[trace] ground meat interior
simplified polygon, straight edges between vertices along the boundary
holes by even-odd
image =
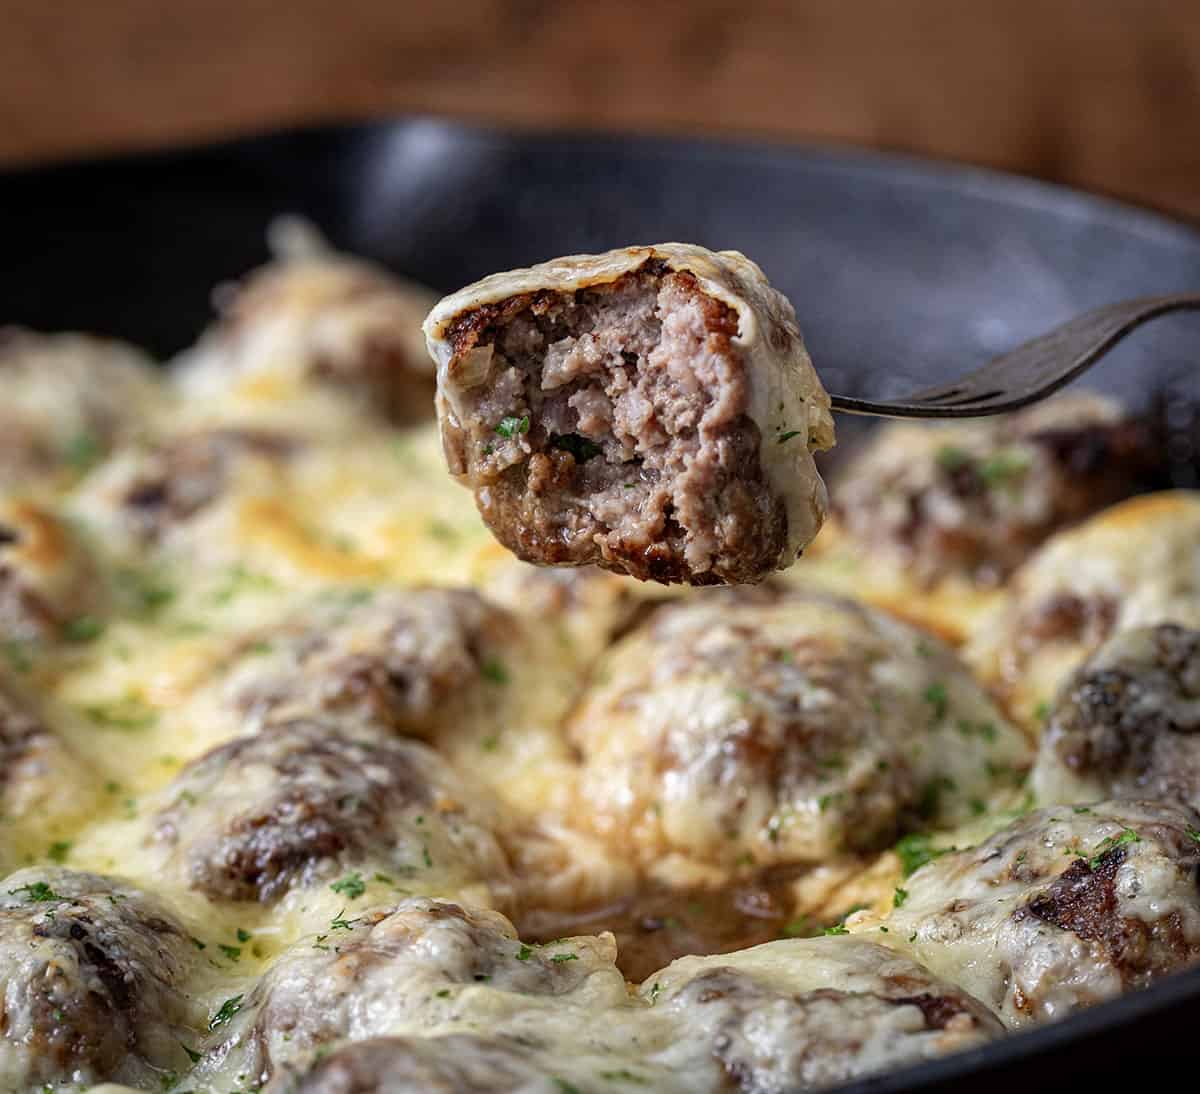
[[[465,313],[449,333],[455,353],[450,375],[460,395],[459,427],[445,433],[449,466],[475,489],[480,511],[498,539],[521,558],[550,565],[596,564],[643,579],[700,584],[759,580],[780,564],[788,535],[784,501],[771,493],[759,460],[760,429],[748,414],[748,377],[734,340],[739,330],[735,311],[701,292],[695,277],[652,260],[610,284],[573,292],[538,291]]]

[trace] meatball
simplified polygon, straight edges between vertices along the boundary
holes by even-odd
[[[888,921],[888,941],[909,947],[933,972],[957,983],[990,1006],[1010,1027],[1051,1020],[1143,986],[1200,958],[1200,842],[1200,815],[1190,808],[1162,802],[1112,801],[1085,806],[1055,805],[1025,815],[973,848],[946,854],[918,870],[904,884],[906,897]]]
[[[281,1076],[265,1088],[264,1094],[474,1094],[557,1094],[573,1088],[563,1080],[557,1080],[532,1061],[532,1053],[518,1044],[471,1034],[452,1034],[438,1037],[382,1037],[351,1043],[320,1059],[310,1071],[298,1079],[290,1075]]]
[[[1001,583],[1048,535],[1138,491],[1162,459],[1149,427],[1123,415],[1116,403],[1095,396],[1067,396],[1006,417],[945,426],[887,425],[839,479],[833,494],[838,523],[860,551],[874,558],[885,556],[906,568],[920,585],[929,586],[952,576],[985,586]]]
[[[239,487],[275,483],[299,443],[286,434],[244,429],[213,429],[182,434],[122,452],[88,484],[82,496],[81,512],[126,540],[135,549],[167,544],[193,533],[196,525]]]
[[[435,900],[410,897],[391,910],[375,910],[351,920],[337,919],[327,932],[297,945],[268,971],[212,1042],[208,1067],[234,1069],[257,1085],[310,1064],[316,1052],[341,1040],[426,1032],[450,1024],[458,1031],[517,1034],[532,1046],[545,1034],[554,1014],[569,1016],[582,1045],[588,1034],[580,1025],[607,1007],[630,1006],[625,982],[613,963],[615,949],[610,938],[574,938],[538,948],[521,943],[510,923],[499,914]]]
[[[887,846],[907,826],[921,822],[954,823],[980,810],[992,791],[1011,782],[1028,764],[1029,746],[979,689],[951,652],[938,641],[860,604],[819,594],[783,593],[774,598],[717,593],[662,609],[615,647],[567,727],[582,757],[581,791],[590,823],[623,849],[649,862],[671,853],[722,868],[820,862],[842,851],[863,852]]]
[[[195,949],[169,912],[150,896],[115,879],[60,869],[26,869],[11,875],[0,884],[0,997],[4,1003],[4,1020],[0,1028],[0,1085],[7,1090],[25,1090],[63,1083],[93,1083],[109,1079],[141,1086],[157,1085],[161,1072],[188,1067],[187,1045],[195,1044],[198,1016],[182,989]]]
[[[1169,623],[1123,631],[1107,641],[1064,685],[1049,716],[1033,773],[1033,787],[1040,801],[1073,802],[1126,797],[1163,799],[1200,808],[1200,632]]]
[[[1200,627],[1200,493],[1178,491],[1141,496],[1106,510],[1078,527],[1053,536],[1012,577],[1004,603],[993,613],[978,621],[965,652],[983,680],[1006,700],[1007,707],[1026,724],[1039,725],[1050,702],[1071,673],[1112,633],[1135,626],[1169,622]]]
[[[326,251],[288,257],[265,266],[223,297],[219,324],[174,366],[183,395],[200,400],[229,393],[232,384],[236,395],[246,397],[232,412],[238,420],[281,423],[301,420],[305,391],[341,397],[352,417],[365,413],[392,423],[415,421],[432,416],[433,374],[420,333],[421,319],[435,298],[427,290],[394,277],[376,265]]]
[[[5,393],[0,410],[0,487],[28,488],[33,480],[70,481],[104,458],[116,446],[148,427],[166,402],[153,363],[133,346],[78,334],[44,335],[9,327],[0,329],[0,388]]]
[[[826,496],[811,454],[834,444],[829,404],[804,348],[790,303],[769,286],[760,269],[742,255],[675,243],[566,258],[488,278],[441,301],[424,323],[431,354],[438,363],[438,413],[450,472],[473,490],[482,517],[502,544],[526,561],[554,565],[594,564],[644,580],[702,585],[755,582],[791,564],[815,534],[824,516]]]
[[[714,1059],[723,1073],[722,1089],[752,1092],[809,1090],[984,1044],[1003,1033],[1003,1028],[979,1001],[888,948],[851,937],[776,941],[730,955],[681,958],[643,983],[640,994],[676,1022],[675,1042],[662,1059],[698,1077],[695,1089],[717,1089],[718,1083],[701,1081],[708,1059]]]
[[[152,841],[190,887],[216,900],[274,902],[294,887],[327,886],[354,867],[389,886],[404,884],[418,889],[468,887],[480,899],[506,900],[510,884],[508,865],[491,831],[495,821],[480,791],[461,782],[436,754],[418,742],[358,740],[345,736],[332,723],[294,721],[273,725],[260,734],[227,742],[187,765],[166,791],[169,802],[157,813]]]
[[[97,576],[93,563],[67,524],[44,507],[15,497],[0,495],[0,636],[10,653],[9,659],[18,670],[26,659],[20,655],[27,645],[56,640],[77,621],[98,609]]]
[[[6,824],[6,836],[0,843],[0,863],[4,862],[17,842],[17,835],[38,836],[45,844],[59,834],[58,826],[87,812],[94,804],[95,790],[94,781],[79,759],[64,742],[46,726],[35,706],[0,674],[0,813]]]
[[[430,738],[494,707],[508,677],[506,658],[524,631],[516,618],[470,589],[415,588],[382,592],[353,604],[304,616],[305,625],[287,625],[269,639],[270,652],[241,663],[224,687],[237,709],[258,722],[321,714],[336,716],[341,724]]]

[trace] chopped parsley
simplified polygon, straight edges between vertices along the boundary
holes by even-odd
[[[515,956],[518,961],[528,961],[532,954],[532,948],[526,944],[522,944]]]
[[[26,640],[8,639],[2,643],[3,653],[13,671],[22,674],[30,672],[33,666],[31,651],[32,643]]]
[[[797,436],[801,435],[802,431],[794,430],[791,430],[780,433],[777,439],[777,444],[783,444]]]
[[[952,473],[965,467],[973,461],[968,452],[960,447],[952,445],[943,445],[938,450],[935,457],[938,466],[944,470]]]
[[[844,796],[843,792],[840,791],[829,794],[821,795],[818,799],[817,803],[819,812],[824,812],[832,805],[836,805]]]
[[[110,702],[85,705],[81,709],[82,714],[98,728],[131,731],[138,731],[152,728],[158,723],[158,712],[136,695],[131,694],[122,699]]]
[[[25,894],[31,902],[47,902],[62,901],[67,899],[53,890],[49,884],[40,881],[24,885],[7,891],[12,895]]]
[[[802,916],[798,918],[790,921],[784,924],[782,928],[782,935],[786,937],[807,937],[811,932],[811,925],[806,917]]]
[[[63,627],[63,636],[69,643],[83,644],[93,641],[103,634],[106,626],[102,620],[90,615],[82,615],[66,622]]]
[[[192,1063],[198,1063],[203,1057],[203,1053],[195,1051],[185,1044],[179,1042]]]
[[[47,857],[53,861],[60,864],[64,862],[73,844],[69,841],[55,841],[49,847],[47,853]]]
[[[497,434],[505,438],[511,438],[528,432],[530,425],[530,420],[528,414],[519,418],[508,416],[504,417],[494,429]]]
[[[240,960],[241,950],[242,948],[222,943],[217,946],[225,956],[235,963]]]
[[[580,959],[576,953],[559,953],[551,956],[550,960],[554,963],[558,963],[559,964]]]
[[[827,936],[833,936],[850,934],[848,930],[842,923],[823,928],[823,934]]]
[[[500,685],[504,685],[510,682],[510,675],[505,665],[496,658],[488,658],[481,663],[480,673],[487,681]]]
[[[354,900],[362,896],[367,889],[360,872],[355,871],[329,886],[331,890],[345,896],[350,900]]]
[[[331,920],[330,927],[331,930],[351,930],[357,920],[346,920],[344,917],[344,908]]]
[[[936,681],[928,685],[923,694],[923,698],[932,708],[934,721],[941,721],[945,716],[948,704],[948,695],[946,685],[942,682]]]
[[[190,940],[197,949],[201,951],[205,949],[207,944],[194,936],[190,936]]]
[[[218,1010],[209,1021],[208,1028],[211,1031],[229,1022],[242,1008],[243,995],[239,994],[224,1001]]]
[[[1087,860],[1089,866],[1093,871],[1097,869],[1105,855],[1118,848],[1126,845],[1141,841],[1141,837],[1131,828],[1125,827],[1119,835],[1106,837],[1094,850],[1091,857]]]
[[[451,526],[443,521],[434,519],[430,521],[427,527],[430,537],[444,543],[450,544],[456,542],[458,538],[458,532]]]
[[[1027,473],[1032,465],[1032,458],[1027,452],[1013,448],[999,450],[982,463],[979,469],[980,476],[989,487],[1011,487]]]
[[[433,861],[427,845],[424,845],[422,849],[422,853],[424,864],[426,868],[432,868],[433,864]]]
[[[252,938],[251,934],[240,927],[236,929],[236,936],[239,942],[246,943]]]
[[[451,993],[450,989],[442,989],[435,993],[438,998],[445,998],[450,997]]]
[[[239,562],[230,567],[226,573],[225,582],[212,594],[212,601],[220,606],[226,604],[247,591],[269,592],[277,589],[277,584],[273,578],[266,574],[250,570],[243,564]]]
[[[1194,842],[1200,844],[1200,830],[1190,826],[1186,830],[1187,836]]]
[[[176,595],[176,590],[152,571],[130,568],[119,570],[115,575],[115,581],[118,587],[133,603],[135,614],[144,617],[154,615],[172,601]]]
[[[901,908],[907,899],[909,894],[907,890],[901,887],[896,887],[894,891],[893,900],[893,908]]]
[[[899,840],[893,848],[900,860],[904,877],[908,877],[922,866],[954,849],[950,848],[940,849],[932,846],[931,837],[928,833],[910,833]]]
[[[1049,717],[1051,710],[1051,705],[1047,700],[1042,700],[1036,706],[1033,713],[1036,720],[1040,722],[1045,722]]]
[[[598,455],[602,452],[601,446],[590,440],[577,434],[572,433],[554,437],[550,440],[550,446],[570,453],[578,463],[582,463]]]
[[[103,450],[100,441],[93,434],[86,432],[79,432],[68,439],[64,447],[62,455],[64,460],[70,467],[79,472],[85,472],[97,463],[103,457]]]
[[[599,1072],[599,1077],[609,1081],[616,1081],[632,1083],[640,1085],[647,1085],[648,1081],[646,1078],[631,1072],[628,1069],[622,1068],[620,1069],[604,1071]]]

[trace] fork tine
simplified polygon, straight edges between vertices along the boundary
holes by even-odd
[[[1175,297],[1143,298],[1098,309],[1025,343],[951,383],[930,387],[913,394],[904,402],[935,407],[953,407],[959,413],[968,409],[984,410],[1002,402],[1006,408],[1016,408],[1053,393],[1089,367],[1125,334],[1153,316],[1170,310],[1200,307],[1200,297],[1180,295]]]

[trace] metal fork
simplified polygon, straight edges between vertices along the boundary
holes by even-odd
[[[852,414],[902,418],[962,418],[994,415],[1018,409],[1048,396],[1091,367],[1128,334],[1152,318],[1174,311],[1200,309],[1200,294],[1181,294],[1140,298],[1112,304],[1082,315],[956,379],[889,402],[831,395],[832,409]]]

